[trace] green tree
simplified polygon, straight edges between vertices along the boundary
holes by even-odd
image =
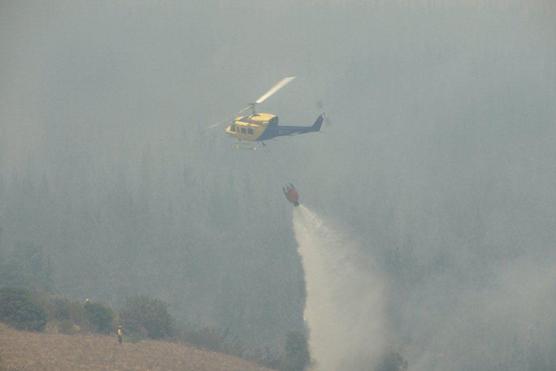
[[[69,300],[64,298],[56,297],[50,298],[48,309],[49,318],[60,321],[67,320],[71,319],[70,315]]]
[[[4,322],[18,329],[25,330],[42,331],[47,323],[47,312],[37,302],[29,291],[21,288],[0,288],[0,321]]]
[[[310,357],[306,335],[300,331],[292,331],[287,334],[284,357],[282,362],[281,371],[303,371],[310,363]]]
[[[145,296],[136,296],[127,299],[125,304],[120,313],[120,319],[125,331],[132,334],[155,339],[166,338],[174,335],[174,320],[168,312],[168,305],[162,301],[158,299]]]
[[[16,247],[11,253],[4,257],[0,263],[0,287],[26,287],[43,291],[51,291],[53,287],[52,271],[49,257],[45,253],[42,247],[37,245],[18,243]]]
[[[88,302],[84,304],[85,316],[88,323],[95,332],[107,334],[111,332],[113,327],[113,321],[114,317],[113,312],[110,308],[104,305],[99,303]]]
[[[376,368],[377,371],[406,371],[408,368],[408,363],[398,352],[394,351],[390,351],[383,355],[383,356]]]

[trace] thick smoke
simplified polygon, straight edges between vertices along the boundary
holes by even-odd
[[[34,0],[0,2],[0,255],[7,257],[22,244],[41,247],[52,263],[53,284],[63,295],[107,301],[115,306],[128,295],[148,294],[166,301],[179,320],[228,330],[248,345],[281,351],[288,332],[303,325],[304,290],[301,265],[291,231],[291,214],[279,188],[291,180],[323,217],[350,225],[364,255],[371,256],[388,288],[384,312],[389,342],[401,347],[411,370],[555,370],[556,296],[554,288],[556,226],[556,2],[552,0],[390,0],[236,1],[210,0],[194,2]],[[205,128],[232,115],[288,74],[299,78],[259,108],[279,115],[281,124],[311,124],[323,108],[333,124],[324,126],[322,134],[283,138],[269,143],[263,152],[234,151],[222,132]]]
[[[385,340],[384,321],[384,288],[373,267],[361,254],[357,243],[325,224],[321,218],[302,205],[294,211],[293,221],[295,234],[303,264],[307,294],[304,316],[309,328],[309,347],[316,369],[320,371],[349,370],[368,370],[377,360],[383,349]]]

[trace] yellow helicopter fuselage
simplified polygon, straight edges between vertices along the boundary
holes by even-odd
[[[235,119],[232,124],[228,125],[225,129],[225,133],[241,141],[260,141],[264,136],[265,132],[269,126],[278,126],[278,116],[268,113],[256,113],[248,116],[240,116]]]
[[[255,101],[240,111],[239,114],[251,109],[252,114],[245,116],[239,116],[235,118],[231,124],[225,127],[225,133],[235,138],[240,141],[251,142],[260,142],[263,146],[265,141],[281,136],[285,136],[316,132],[320,130],[325,114],[321,114],[311,126],[278,125],[278,116],[268,113],[256,113],[255,109],[256,105],[262,103],[271,96],[281,89],[295,78],[295,76],[291,76],[282,79],[269,90]]]

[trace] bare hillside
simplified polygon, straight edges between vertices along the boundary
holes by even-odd
[[[114,337],[106,336],[97,336],[48,334],[17,331],[0,323],[0,371],[29,370],[134,370],[138,371],[145,370],[215,371],[271,371],[253,363],[231,356],[199,349],[186,345],[160,341],[143,341],[136,343],[126,343],[119,345]]]

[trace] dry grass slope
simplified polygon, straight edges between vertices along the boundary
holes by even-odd
[[[199,349],[187,345],[158,341],[145,341],[134,343],[117,344],[115,337],[105,336],[66,335],[37,333],[18,331],[0,324],[0,370],[12,371],[45,370],[71,371],[78,370],[132,370],[136,371],[149,370],[210,371],[271,371],[253,363],[231,356]]]

